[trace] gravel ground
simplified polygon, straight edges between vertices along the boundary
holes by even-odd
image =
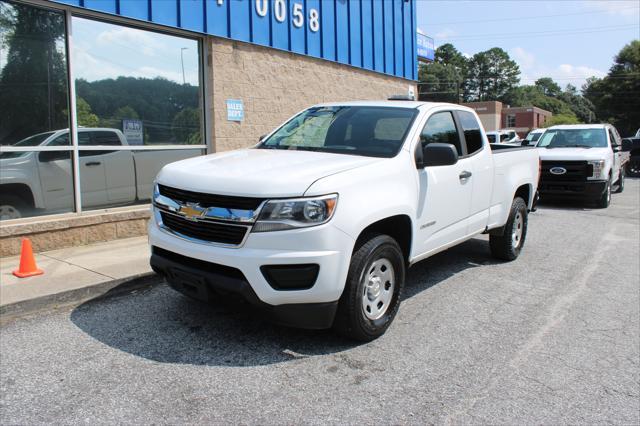
[[[628,180],[624,194],[614,195],[612,206],[605,210],[583,208],[574,204],[546,205],[530,217],[529,233],[522,256],[513,263],[498,263],[490,257],[486,238],[475,239],[416,265],[409,271],[407,292],[398,316],[385,336],[369,344],[357,345],[326,332],[300,331],[274,326],[242,309],[192,302],[164,286],[115,298],[87,303],[70,311],[46,313],[13,322],[0,329],[0,424],[73,423],[333,423],[558,424],[597,423],[640,424],[640,180]]]

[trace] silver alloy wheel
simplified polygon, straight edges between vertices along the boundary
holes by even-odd
[[[520,246],[524,230],[524,217],[522,213],[518,211],[515,217],[512,232],[512,244],[514,248],[518,248]]]
[[[0,205],[0,220],[4,220],[17,219],[22,217],[20,211],[13,206],[11,205]]]
[[[366,272],[363,277],[363,282],[362,308],[366,317],[371,320],[376,320],[382,317],[386,312],[392,300],[395,286],[395,272],[391,262],[385,258],[381,258],[374,261]]]

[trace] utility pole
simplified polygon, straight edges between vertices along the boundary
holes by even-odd
[[[183,85],[187,84],[186,83],[184,67],[184,63],[183,54],[184,50],[188,50],[188,48],[184,47],[182,47],[180,52],[181,56],[182,75],[183,77]]]

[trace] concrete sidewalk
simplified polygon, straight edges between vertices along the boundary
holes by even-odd
[[[132,289],[142,285],[146,285],[158,279],[149,267],[149,258],[150,254],[146,236],[145,236],[37,253],[35,256],[38,267],[44,271],[43,275],[19,279],[12,274],[19,264],[19,256],[3,258],[0,264],[0,313],[2,321],[14,316],[62,305],[77,303],[106,294],[121,286],[125,289]]]

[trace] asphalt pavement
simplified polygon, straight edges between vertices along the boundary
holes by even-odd
[[[107,423],[390,424],[529,424],[640,423],[640,180],[628,180],[624,194],[614,194],[611,207],[601,211],[572,203],[546,204],[531,216],[525,248],[518,260],[505,264],[491,259],[486,238],[476,238],[410,268],[405,298],[394,324],[382,338],[367,344],[355,344],[326,331],[301,331],[275,326],[237,305],[205,305],[185,298],[163,285],[118,297],[88,302],[73,309],[40,314],[11,322],[0,329],[0,424],[83,423]]]

